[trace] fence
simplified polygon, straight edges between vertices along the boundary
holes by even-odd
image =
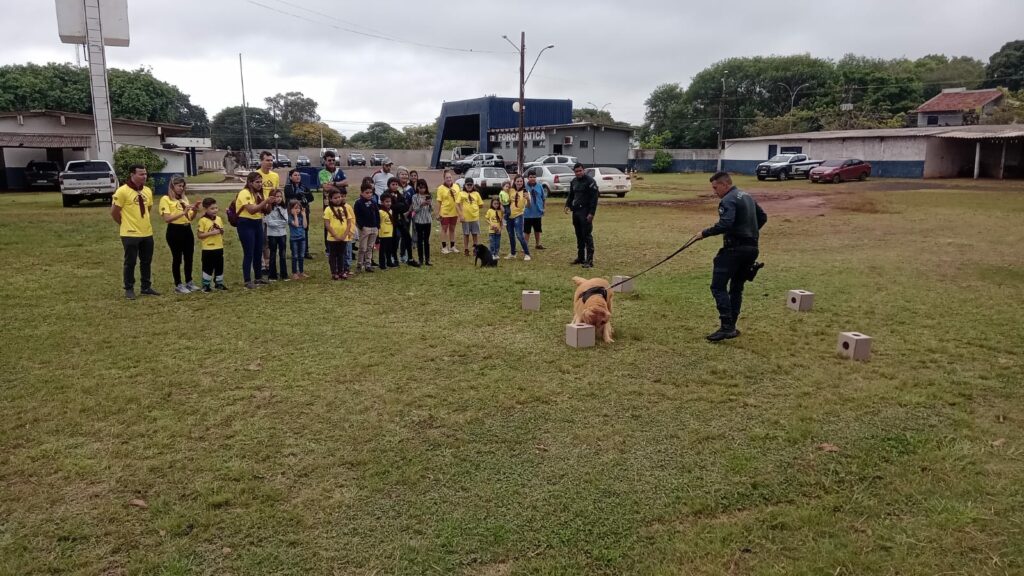
[[[713,172],[717,169],[718,150],[714,149],[666,149],[673,159],[668,172]],[[628,155],[629,168],[641,172],[651,172],[654,156],[658,150],[650,149],[631,149]]]

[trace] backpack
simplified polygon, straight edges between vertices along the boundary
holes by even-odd
[[[233,227],[237,227],[239,220],[239,215],[236,209],[236,205],[238,197],[238,194],[234,199],[228,206],[226,210],[226,214],[229,224]]]

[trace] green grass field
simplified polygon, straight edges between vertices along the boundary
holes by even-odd
[[[563,345],[563,326],[570,318],[574,247],[569,219],[553,208],[545,219],[547,249],[529,263],[502,261],[498,270],[477,270],[462,256],[435,254],[433,269],[403,269],[331,283],[319,242],[307,281],[280,283],[251,292],[240,289],[240,248],[233,229],[227,236],[228,293],[171,295],[170,254],[158,223],[154,284],[165,296],[125,302],[120,287],[121,242],[104,206],[61,209],[56,194],[0,196],[0,255],[5,263],[0,384],[0,574],[337,574],[342,575],[703,574],[1024,574],[1024,330],[1024,189],[1021,185],[874,181],[827,187],[742,180],[741,185],[760,192],[770,219],[761,244],[767,267],[747,290],[741,338],[715,346],[703,341],[717,320],[708,288],[711,258],[721,241],[706,240],[638,281],[638,292],[616,299],[616,343],[578,351]],[[597,275],[632,274],[669,253],[717,216],[705,176],[645,176],[625,201],[603,200],[596,223]],[[853,364],[834,355],[837,332],[858,330],[875,337],[872,361]],[[798,314],[784,307],[785,292],[794,287],[816,292],[815,310]],[[542,312],[521,313],[518,293],[527,288],[543,290]]]

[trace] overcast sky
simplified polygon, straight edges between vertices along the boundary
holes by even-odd
[[[442,102],[489,95],[518,96],[518,55],[501,36],[506,34],[518,43],[519,31],[527,33],[527,69],[541,47],[554,44],[541,58],[527,87],[527,97],[568,98],[578,107],[606,105],[616,119],[641,123],[645,100],[655,86],[669,81],[684,84],[705,66],[728,57],[804,53],[837,59],[848,52],[876,57],[918,57],[931,53],[972,56],[984,61],[1006,41],[1023,38],[1024,4],[1021,0],[912,0],[806,1],[719,0],[715,2],[588,0],[578,2],[540,1],[379,1],[358,3],[323,0],[128,0],[132,46],[107,48],[109,67],[151,67],[155,76],[179,87],[212,116],[222,108],[241,104],[237,54],[244,54],[247,102],[260,106],[267,95],[296,90],[317,100],[322,118],[348,135],[379,119],[393,124],[428,123],[436,118]],[[75,47],[59,43],[54,0],[0,0],[6,23],[0,64],[75,61]]]

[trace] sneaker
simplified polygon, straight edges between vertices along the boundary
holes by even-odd
[[[432,264],[429,260],[425,262],[425,266],[429,266],[432,267]]]
[[[221,291],[228,291],[228,289],[225,284],[220,283],[222,284],[217,284],[215,285],[215,289]]]
[[[260,285],[265,285],[270,284],[268,280],[262,277],[259,278],[255,280],[255,284]]]
[[[309,278],[309,275],[303,272],[299,274],[300,277],[304,279],[307,278]]]
[[[136,295],[133,289],[126,289],[125,292],[125,298],[128,300],[134,300],[136,299]]]
[[[540,250],[545,250],[546,248],[542,245],[539,244],[535,246],[535,249]]]
[[[523,259],[525,261],[529,261],[532,259],[530,255],[525,255]]]
[[[739,336],[739,332],[734,328],[731,329],[723,327],[715,332],[706,336],[706,339],[710,342],[718,342],[723,340],[735,338]]]
[[[160,293],[151,288],[144,288],[146,289],[142,289],[140,293],[143,295],[154,296],[160,296]]]
[[[441,254],[445,255],[448,254],[448,248],[446,247],[442,247],[441,250]]]
[[[332,274],[332,280],[334,280],[336,281],[340,279],[340,275],[336,274]]]
[[[245,288],[251,290],[256,288],[256,284],[250,281],[250,282],[245,283]]]
[[[584,260],[580,259],[581,258],[577,258],[574,260],[569,264],[574,265],[579,265],[584,263]]]
[[[345,272],[340,275],[341,280],[345,280],[349,279],[350,275],[348,272]]]
[[[368,266],[366,267],[364,267],[363,271],[367,273],[372,273],[374,269]]]
[[[470,252],[468,248],[464,249],[464,254],[465,256],[469,256],[470,254]]]
[[[515,259],[515,254],[509,254],[505,256],[505,258],[506,260],[511,259]]]
[[[414,260],[410,260],[406,262],[408,266],[419,268],[421,266],[420,265],[418,261]]]
[[[193,281],[190,281],[186,283],[185,287],[189,289],[192,292],[199,291],[200,287],[196,285]]]
[[[179,294],[189,294],[191,291],[183,284],[178,284],[173,291]]]
[[[590,262],[586,262],[581,265],[582,268],[587,269],[593,268],[593,263]]]
[[[304,259],[314,259],[313,255],[309,253],[307,253],[304,255]]]
[[[204,285],[201,289],[201,291],[205,293],[209,293],[213,291],[211,287],[208,285]]]

